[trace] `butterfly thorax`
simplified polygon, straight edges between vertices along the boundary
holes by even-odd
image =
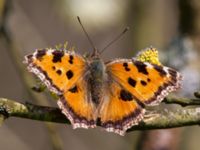
[[[94,57],[96,58],[93,58],[89,64],[89,69],[90,71],[88,75],[89,79],[88,77],[89,91],[91,92],[91,96],[92,100],[96,106],[100,103],[101,99],[103,92],[102,94],[103,85],[105,74],[105,67],[104,62],[98,57]]]

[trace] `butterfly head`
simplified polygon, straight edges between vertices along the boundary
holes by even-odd
[[[92,59],[96,59],[100,58],[100,53],[97,48],[94,47],[93,51],[90,56]]]

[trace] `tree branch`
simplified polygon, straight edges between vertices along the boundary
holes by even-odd
[[[163,102],[167,104],[178,104],[182,106],[183,107],[190,105],[200,105],[200,99],[193,99],[178,97],[173,97],[169,96],[165,98]],[[195,92],[195,94],[197,93],[199,92]]]
[[[200,107],[181,107],[181,108],[173,110],[165,110],[167,109],[159,110],[152,111],[148,111],[145,115],[144,119],[139,125],[133,126],[130,130],[129,128],[128,132],[135,130],[159,129],[178,127],[193,125],[199,125],[200,123]],[[4,116],[4,118],[14,117],[18,117],[30,119],[35,120],[45,121],[70,124],[70,123],[58,108],[51,107],[45,106],[40,106],[28,103],[23,104],[15,101],[4,98],[0,98],[0,121],[2,120],[2,116]],[[187,106],[195,104],[195,105],[200,104],[200,100],[183,98],[177,98],[171,97],[165,99],[164,102],[180,104],[184,106],[188,105]]]
[[[28,119],[44,121],[54,122],[63,123],[69,123],[69,122],[66,118],[61,112],[60,109],[52,107],[45,106],[41,106],[28,103],[23,104],[15,101],[4,98],[0,98],[0,114],[2,114],[5,118],[14,117],[26,118]]]

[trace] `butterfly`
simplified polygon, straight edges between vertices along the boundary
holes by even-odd
[[[150,105],[158,105],[168,94],[168,93],[176,90],[181,87],[181,83],[182,77],[180,73],[173,69],[165,66],[162,66],[158,60],[157,54],[154,48],[147,49],[138,55],[137,58],[125,59],[116,59],[106,62],[101,59],[101,53],[129,29],[127,28],[101,51],[97,50],[82,24],[79,17],[77,18],[89,41],[93,47],[93,52],[87,56],[83,56],[73,51],[68,50],[64,47],[63,49],[59,48],[51,49],[53,48],[38,49],[32,54],[25,56],[25,62],[29,71],[35,74],[44,84],[52,92],[58,95],[59,99],[57,103],[62,112],[70,121],[73,128],[94,128],[99,124],[107,131],[116,133],[123,136],[127,130],[133,126],[141,122],[146,111],[145,106]]]
[[[145,110],[145,106],[159,104],[168,94],[170,92],[177,90],[181,85],[181,81],[182,77],[180,73],[171,68],[153,63],[140,61],[134,58],[128,59],[115,59],[105,63],[101,58],[98,50],[94,50],[92,54],[86,57],[72,51],[56,49],[47,49],[38,49],[32,54],[25,56],[25,61],[28,65],[28,70],[36,75],[47,87],[50,91],[56,93],[59,97],[57,103],[62,112],[70,121],[73,128],[93,128],[97,126],[97,121],[99,121],[101,126],[107,131],[116,133],[120,135],[124,135],[127,129],[141,122],[144,116]]]

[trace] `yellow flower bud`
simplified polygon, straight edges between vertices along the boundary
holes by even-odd
[[[156,48],[150,47],[151,48],[147,48],[141,51],[140,51],[136,57],[136,58],[138,61],[147,62],[158,65],[162,65],[159,60],[158,55],[158,50]]]

